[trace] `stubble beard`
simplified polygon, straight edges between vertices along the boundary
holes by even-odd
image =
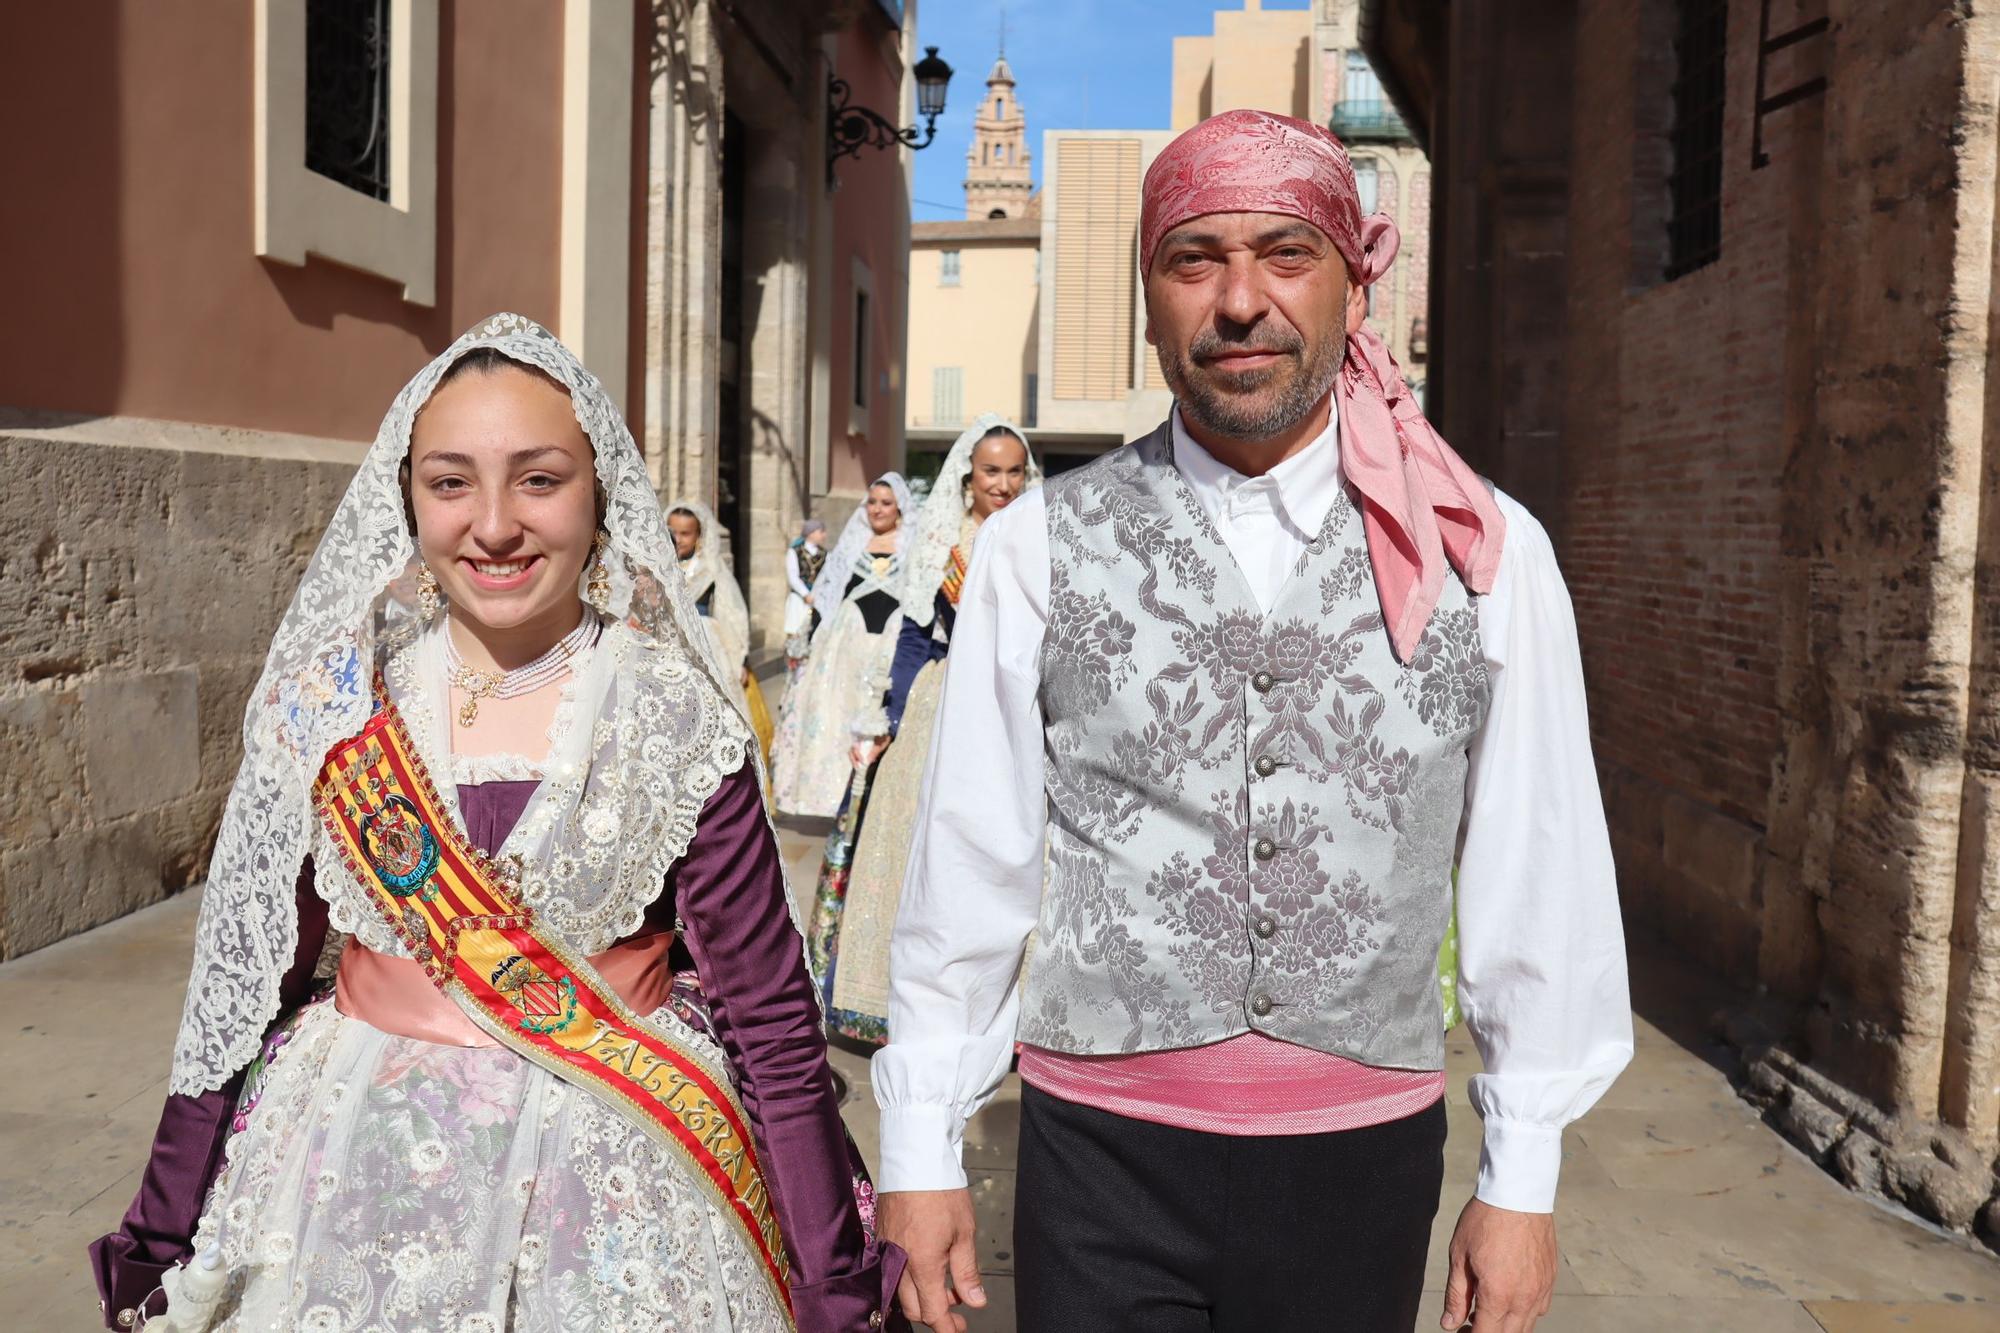
[[[1216,438],[1249,443],[1274,438],[1294,428],[1325,399],[1334,384],[1344,357],[1344,339],[1328,340],[1314,348],[1308,361],[1303,341],[1293,334],[1289,346],[1257,348],[1287,354],[1292,363],[1233,378],[1233,387],[1226,390],[1202,369],[1195,356],[1233,345],[1204,330],[1187,349],[1159,347],[1161,370],[1184,417],[1194,426]],[[1283,381],[1275,395],[1267,397],[1260,392],[1282,377]]]

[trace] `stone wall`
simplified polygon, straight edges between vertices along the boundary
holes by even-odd
[[[1768,9],[1774,35],[1824,15],[1827,27],[1768,59],[1765,96],[1823,77],[1824,91],[1764,117],[1756,150],[1760,2],[1730,3],[1719,259],[1666,279],[1675,5],[1666,0],[1478,0],[1438,16],[1409,0],[1378,0],[1363,18],[1393,88],[1427,90],[1416,110],[1438,168],[1433,398],[1445,433],[1551,528],[1576,607],[1622,897],[1634,947],[1673,946],[1744,989],[1725,1026],[1744,1054],[1745,1090],[1809,1151],[1846,1180],[2000,1244],[1993,1164],[2000,1145],[2000,499],[2000,342],[1992,330],[2000,118],[2000,11],[1983,1],[1776,0]],[[1511,54],[1525,41],[1568,52],[1565,79],[1523,75]],[[1551,197],[1563,201],[1563,226],[1538,224]]]
[[[127,419],[30,424],[18,413],[0,415],[0,473],[10,480],[0,511],[0,769],[9,777],[0,810],[0,959],[16,957],[162,898],[201,879],[239,757],[242,712],[276,624],[362,450],[346,444]]]

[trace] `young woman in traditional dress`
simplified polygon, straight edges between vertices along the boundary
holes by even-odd
[[[859,771],[874,770],[853,808],[866,810],[852,846],[851,864],[823,861],[809,932],[812,962],[827,999],[830,1028],[855,1040],[879,1044],[887,1040],[888,945],[912,837],[960,588],[971,558],[973,540],[983,522],[1041,479],[1021,428],[990,412],[979,416],[952,446],[916,521],[914,539],[898,593],[901,616],[895,649],[868,693],[871,706],[856,717],[853,730],[863,739],[854,758]]]
[[[827,560],[825,545],[826,525],[819,518],[808,518],[802,522],[799,535],[786,550],[787,594],[783,624],[787,662],[787,685],[795,684],[808,654],[811,635],[817,623],[817,615],[812,606],[813,585]]]
[[[896,594],[913,506],[908,485],[893,471],[874,482],[829,555],[813,587],[813,606],[822,618],[812,637],[807,664],[785,698],[773,754],[772,771],[776,809],[793,815],[826,818],[839,814],[852,778],[853,721],[861,710],[880,661],[893,649],[898,604]]]
[[[724,566],[712,535],[720,532],[713,510],[700,501],[682,498],[668,508],[667,521],[694,609],[702,619],[722,663],[738,673],[733,698],[744,710],[757,737],[764,762],[768,768],[774,726],[757,679],[748,666],[750,623],[747,606],[730,570]]]
[[[902,1256],[869,1238],[825,1059],[821,1020],[763,805],[751,732],[730,696],[740,663],[723,664],[691,600],[639,454],[602,387],[553,336],[521,316],[496,316],[462,338],[402,390],[332,522],[278,631],[245,718],[244,754],[210,867],[167,1104],[139,1193],[120,1228],[91,1247],[109,1327],[129,1327],[196,1285],[223,1290],[212,1318],[190,1298],[168,1312],[174,1329],[286,1330],[867,1329],[881,1326]]]

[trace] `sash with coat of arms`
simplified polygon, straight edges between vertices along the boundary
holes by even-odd
[[[313,804],[350,871],[433,984],[501,1045],[603,1101],[696,1168],[696,1176],[744,1232],[783,1308],[790,1311],[789,1263],[746,1115],[733,1090],[675,1036],[632,1011],[577,950],[540,927],[512,872],[473,848],[447,813],[395,707],[378,680],[375,712],[358,735],[331,748],[313,786]]]

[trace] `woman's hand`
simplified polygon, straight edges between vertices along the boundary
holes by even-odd
[[[890,738],[884,735],[868,739],[857,740],[851,749],[851,758],[855,767],[865,769],[873,764],[887,748]]]

